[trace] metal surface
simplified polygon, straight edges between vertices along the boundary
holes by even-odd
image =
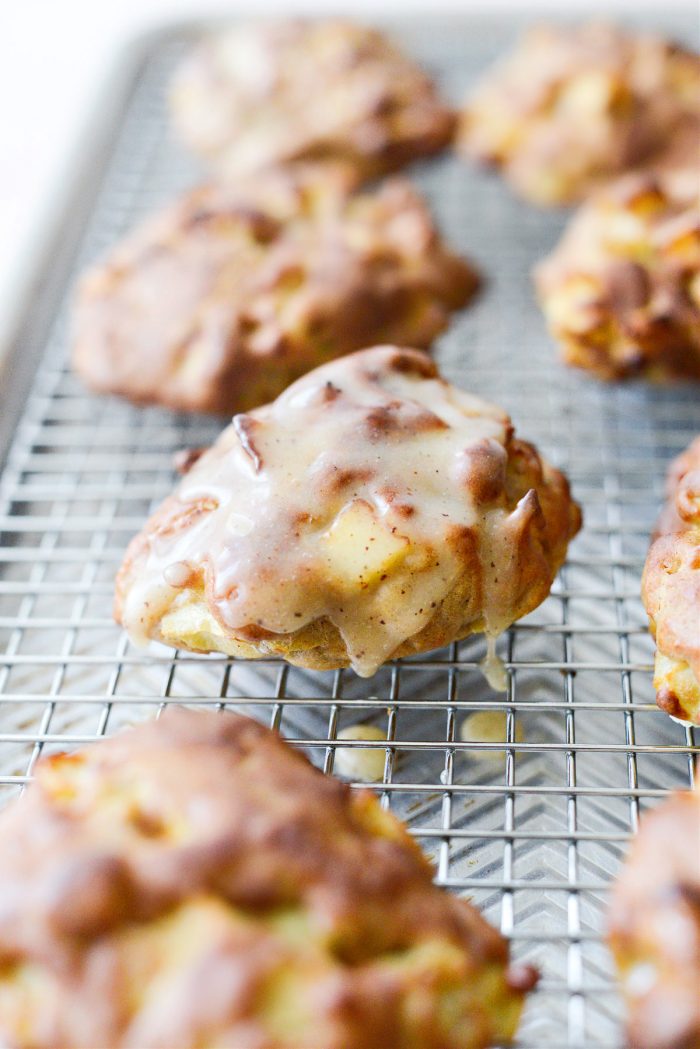
[[[476,305],[461,315],[439,345],[437,357],[449,377],[507,407],[521,432],[568,473],[586,521],[549,599],[498,643],[510,671],[507,697],[491,692],[477,668],[485,645],[477,638],[430,656],[390,665],[368,682],[348,672],[312,674],[269,661],[258,664],[133,648],[110,620],[113,577],[126,543],[173,483],[172,452],[211,440],[218,423],[88,396],[66,366],[66,299],[74,273],[142,215],[196,176],[196,167],[168,137],[163,88],[189,33],[178,29],[155,36],[146,46],[108,149],[93,164],[80,209],[66,216],[72,234],[50,261],[31,313],[20,331],[3,389],[6,420],[36,359],[42,360],[8,450],[0,500],[0,804],[19,793],[40,753],[85,743],[177,702],[229,705],[277,726],[287,737],[304,745],[316,763],[332,773],[336,733],[345,725],[366,720],[388,732],[382,801],[403,818],[436,861],[440,883],[468,895],[512,940],[514,956],[540,965],[544,979],[528,1006],[519,1044],[530,1048],[620,1046],[621,1009],[603,942],[606,894],[642,810],[673,788],[687,787],[692,777],[693,734],[657,711],[651,686],[652,645],[638,595],[640,574],[669,459],[700,429],[698,387],[605,386],[564,369],[556,359],[532,296],[528,269],[555,241],[565,219],[517,203],[499,181],[448,158],[414,170],[452,243],[475,259],[490,280]],[[406,45],[442,77],[447,91],[458,98],[479,69],[507,45],[516,27],[491,20],[405,24],[396,31]],[[470,712],[486,709],[505,711],[504,740],[493,744],[460,743],[460,724]],[[680,14],[672,29],[692,22]]]

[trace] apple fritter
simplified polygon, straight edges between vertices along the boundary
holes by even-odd
[[[233,714],[171,708],[159,718],[74,754],[53,756],[37,763],[35,784],[0,817],[0,1043],[13,1049],[254,1049],[482,1049],[513,1037],[525,995],[537,979],[530,967],[509,965],[507,943],[470,904],[432,885],[433,869],[403,825],[367,791],[356,791],[314,769],[305,757],[263,726]]]
[[[609,922],[609,938],[628,1008],[628,1044],[636,1049],[693,1049],[700,1045],[700,832],[700,790],[678,793],[644,816],[624,868],[613,890]]]
[[[115,615],[137,643],[153,639],[181,648],[252,658],[277,655],[301,666],[324,669],[351,665],[361,675],[370,676],[389,658],[434,649],[479,630],[493,638],[544,600],[581,518],[562,474],[543,461],[533,446],[515,437],[506,412],[445,382],[428,357],[417,351],[381,346],[334,361],[299,380],[270,405],[236,417],[211,449],[201,457],[129,547],[117,580]]]
[[[676,459],[669,470],[667,486],[667,505],[658,524],[656,537],[649,551],[643,576],[642,595],[657,646],[654,680],[659,707],[678,720],[700,725],[700,436]]]
[[[700,379],[700,122],[687,126],[685,134],[654,168],[624,176],[595,194],[572,218],[557,248],[534,270],[538,295],[552,334],[560,345],[566,363],[585,369],[605,380],[640,377],[657,381]]]
[[[174,125],[182,140],[226,177],[237,177],[277,164],[313,160],[342,160],[364,179],[394,171],[413,160],[436,153],[450,142],[456,117],[442,100],[430,78],[379,30],[337,19],[283,20],[242,24],[208,36],[187,56],[173,78],[170,101]]]
[[[656,35],[631,33],[612,25],[594,22],[582,25],[542,25],[529,30],[511,53],[488,72],[464,106],[457,135],[458,149],[467,157],[498,167],[519,194],[538,205],[574,204],[610,178],[647,161],[670,144],[677,128],[688,117],[700,117],[700,56]]]
[[[467,304],[479,281],[471,267],[445,246],[422,199],[408,183],[397,178],[372,191],[354,193],[352,177],[343,166],[312,165],[267,173],[245,183],[205,186],[192,190],[140,227],[84,276],[79,287],[74,318],[73,365],[83,379],[95,392],[120,394],[138,403],[156,403],[180,410],[230,414],[264,404],[306,371],[338,356],[383,341],[404,342],[426,348],[447,325],[451,312]]]

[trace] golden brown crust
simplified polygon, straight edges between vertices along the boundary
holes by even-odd
[[[440,99],[430,78],[377,30],[339,19],[313,20],[281,20],[235,27],[203,40],[177,71],[172,85],[171,102],[174,123],[183,141],[229,178],[290,161],[342,160],[365,179],[394,171],[415,159],[435,153],[448,145],[454,129],[455,115]]]
[[[610,940],[627,1002],[629,1044],[635,1049],[695,1049],[700,1043],[700,903],[700,792],[676,795],[644,817],[622,873],[615,887],[610,912]]]
[[[538,294],[551,331],[561,346],[565,361],[607,380],[641,376],[655,380],[700,377],[700,139],[700,124],[694,123],[682,150],[679,141],[656,169],[625,176],[598,193],[575,214],[558,246],[534,271]]]
[[[276,396],[289,382],[325,361],[381,340],[409,342],[426,348],[447,325],[450,311],[465,305],[479,282],[473,270],[444,246],[425,205],[409,184],[397,178],[373,192],[353,194],[347,169],[337,166],[309,166],[291,171],[269,172],[245,184],[203,187],[192,190],[130,236],[81,280],[75,313],[73,361],[76,371],[96,391],[120,394],[140,403],[156,402],[177,409],[227,414],[251,408]]]
[[[73,755],[59,755],[38,763],[35,784],[0,820],[0,1039],[12,1049],[199,1047],[282,1049],[475,1049],[512,1034],[532,972],[508,968],[507,945],[470,905],[432,886],[432,869],[404,828],[373,797],[320,774],[273,733],[247,718],[174,708],[159,719]]]
[[[685,116],[700,116],[700,57],[657,36],[628,33],[612,25],[592,23],[578,26],[544,25],[528,31],[513,51],[485,77],[463,109],[458,132],[458,146],[465,155],[499,167],[520,195],[540,205],[565,204],[584,199],[593,189],[611,177],[639,164],[666,147]]]
[[[440,647],[477,630],[497,634],[546,598],[570,540],[580,527],[580,514],[562,474],[544,462],[532,446],[514,437],[509,418],[499,409],[444,383],[427,357],[414,351],[382,347],[349,356],[306,376],[271,405],[236,420],[196,465],[131,543],[117,579],[115,614],[137,641],[154,638],[179,647],[253,658],[274,654],[302,666],[325,669],[351,665],[367,677],[388,659]]]
[[[668,502],[659,522],[657,536],[649,551],[643,576],[642,595],[656,641],[657,651],[654,682],[660,707],[675,718],[700,724],[700,436],[670,467],[667,488]]]

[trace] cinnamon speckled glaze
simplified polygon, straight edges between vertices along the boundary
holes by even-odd
[[[509,1040],[515,1032],[524,996],[537,979],[530,967],[509,965],[507,944],[470,904],[433,886],[433,869],[400,822],[381,808],[373,795],[324,776],[267,728],[237,715],[172,708],[155,720],[72,755],[57,755],[37,763],[35,784],[0,816],[0,1044],[11,1049],[387,1049],[479,1049]]]
[[[654,679],[658,705],[670,715],[682,721],[700,725],[700,436],[676,459],[669,471],[667,486],[668,503],[658,525],[657,535],[649,551],[643,577],[643,598],[657,646]]]
[[[194,47],[174,76],[171,92],[173,123],[182,140],[224,175],[236,177],[274,165],[305,160],[343,160],[363,179],[396,170],[412,160],[438,152],[450,142],[456,119],[428,76],[379,30],[337,19],[294,19],[242,24],[209,36]]]
[[[116,616],[136,642],[154,639],[195,651],[219,651],[248,658],[277,655],[301,666],[323,669],[352,665],[359,674],[369,677],[389,658],[430,650],[478,630],[494,637],[546,598],[569,542],[580,526],[580,514],[563,475],[543,461],[534,447],[516,437],[505,411],[445,382],[429,358],[416,350],[379,347],[345,357],[303,377],[270,405],[236,417],[211,449],[203,454],[129,547],[117,580]]]
[[[614,889],[611,903],[609,939],[618,968],[628,1011],[628,1043],[631,1049],[697,1049],[700,1045],[700,847],[700,791],[677,794],[643,817],[627,861]]]
[[[250,180],[193,189],[139,228],[85,275],[79,286],[73,326],[73,365],[85,382],[97,392],[119,394],[139,403],[158,403],[176,409],[227,414],[252,408],[278,395],[292,380],[328,360],[381,341],[401,342],[426,348],[447,325],[450,313],[466,304],[479,283],[473,269],[444,245],[423,200],[407,182],[396,178],[369,192],[353,193],[354,178],[345,165],[306,165],[267,173]]]

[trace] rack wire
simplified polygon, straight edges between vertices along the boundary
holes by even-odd
[[[489,282],[476,305],[463,313],[440,343],[436,356],[449,378],[507,407],[523,434],[568,473],[586,520],[547,602],[503,636],[498,646],[508,668],[508,694],[492,693],[477,667],[485,648],[477,637],[428,656],[396,662],[365,682],[348,671],[311,673],[267,659],[257,663],[132,647],[111,619],[113,578],[127,541],[174,483],[173,455],[179,448],[209,443],[219,428],[218,422],[88,396],[66,366],[66,308],[74,275],[130,225],[199,174],[168,135],[164,95],[168,76],[194,30],[178,28],[159,33],[145,44],[103,156],[91,161],[96,191],[70,219],[80,234],[78,248],[59,251],[14,345],[11,367],[42,358],[7,452],[0,501],[0,805],[22,790],[40,753],[82,745],[176,703],[234,708],[272,724],[332,774],[338,731],[360,720],[386,731],[385,758],[381,802],[401,816],[436,862],[438,883],[469,896],[511,940],[515,958],[540,965],[544,979],[527,1007],[519,1045],[526,1049],[620,1046],[621,1009],[604,940],[606,893],[644,808],[693,780],[694,735],[656,710],[651,684],[653,649],[639,597],[639,578],[668,463],[700,428],[697,387],[604,386],[557,364],[532,295],[528,270],[556,241],[564,220],[514,201],[502,184],[449,158],[417,167],[413,173],[453,244],[476,260]],[[392,28],[401,41],[440,76],[446,90],[458,99],[479,70],[507,46],[518,24],[484,19],[405,22]],[[481,709],[504,712],[502,742],[463,743],[459,732],[464,717]],[[691,18],[679,14],[671,28],[682,34]]]

